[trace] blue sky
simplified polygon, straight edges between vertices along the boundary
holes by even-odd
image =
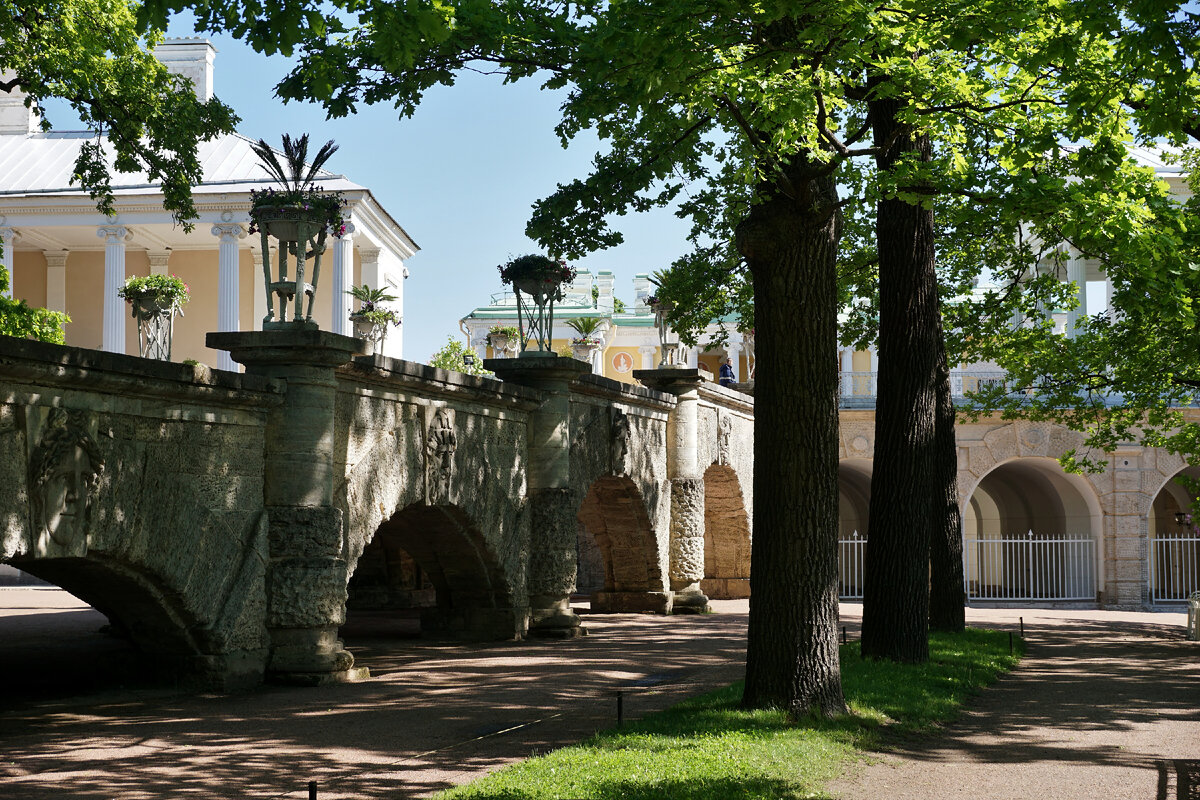
[[[422,249],[408,264],[411,276],[405,289],[404,358],[423,362],[452,335],[461,338],[457,321],[502,288],[494,266],[510,257],[537,249],[523,233],[532,202],[552,192],[557,184],[585,174],[598,142],[580,139],[564,151],[553,132],[562,95],[541,91],[535,82],[504,86],[498,77],[466,73],[454,87],[431,90],[413,118],[402,120],[391,106],[369,107],[346,119],[328,121],[319,106],[301,103],[284,104],[273,96],[273,86],[289,69],[289,59],[263,56],[229,37],[211,36],[218,51],[214,68],[214,92],[242,117],[238,132],[278,144],[282,134],[310,133],[318,144],[332,137],[341,147],[326,167],[368,187]],[[687,249],[687,224],[666,210],[620,218],[625,244],[573,263],[581,269],[613,271],[618,297],[630,301],[632,275],[663,268]],[[172,26],[172,35],[193,35],[187,25]]]

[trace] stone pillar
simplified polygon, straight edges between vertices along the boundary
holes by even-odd
[[[652,345],[643,345],[638,347],[638,351],[640,356],[640,368],[644,370],[650,370],[654,369],[655,365],[656,346]]]
[[[570,384],[590,370],[589,365],[576,359],[539,356],[514,358],[487,359],[483,364],[502,380],[534,388],[541,392],[543,400],[539,408],[530,414],[528,448],[527,496],[530,512],[531,527],[528,587],[531,616],[530,635],[554,638],[569,638],[585,634],[578,617],[570,608],[569,598],[576,585],[577,567],[577,513],[580,500],[570,488]]]
[[[853,381],[853,360],[854,350],[851,348],[844,348],[841,352],[841,375],[840,392],[843,397],[848,397],[852,396],[854,392]]]
[[[352,297],[346,292],[353,287],[353,235],[355,228],[353,224],[346,222],[344,234],[334,241],[333,251],[331,287],[332,301],[332,332],[343,335],[352,335],[352,326],[349,320],[349,315],[352,310]]]
[[[69,251],[61,250],[59,251],[42,251],[47,263],[46,286],[47,301],[46,306],[48,310],[63,312],[67,312],[66,297],[66,264]]]
[[[15,277],[14,272],[14,251],[16,235],[14,229],[10,227],[0,227],[0,241],[3,251],[1,264],[8,277],[8,283],[3,292],[3,296],[9,299],[14,297]]]
[[[365,670],[353,668],[353,656],[344,650],[336,632],[345,619],[347,570],[342,512],[332,504],[336,476],[334,445],[335,369],[368,350],[368,344],[358,339],[302,327],[294,330],[208,333],[205,341],[210,348],[229,351],[234,361],[246,366],[247,373],[285,381],[287,390],[282,405],[272,409],[266,432],[264,498],[268,521],[267,626],[271,642],[267,678],[278,682],[308,685],[365,677]]]
[[[705,383],[698,370],[683,368],[634,371],[634,376],[648,387],[675,395],[677,402],[668,419],[667,434],[667,470],[671,485],[670,562],[669,568],[670,588],[673,594],[672,613],[703,613],[709,610],[708,599],[699,586],[704,574],[704,483],[698,459],[699,410],[699,389]]]
[[[1086,264],[1080,255],[1072,253],[1066,269],[1067,275],[1067,281],[1077,283],[1077,307],[1068,312],[1066,327],[1067,337],[1074,338],[1077,334],[1076,328],[1082,320],[1088,316],[1086,284]]]
[[[212,226],[211,233],[219,238],[218,283],[218,314],[217,329],[222,332],[235,332],[240,329],[239,314],[240,305],[239,284],[239,263],[238,240],[246,237],[247,233],[240,223],[219,223]],[[237,371],[237,366],[228,352],[219,351],[217,361],[217,369],[229,371]]]
[[[154,275],[164,275],[169,274],[169,260],[171,253],[171,249],[160,251],[148,251],[148,257],[150,268],[150,273]]]
[[[123,286],[125,281],[125,242],[129,236],[127,229],[122,226],[104,226],[97,229],[97,237],[105,239],[105,273],[103,295],[103,328],[102,349],[109,352],[125,354],[126,350],[125,337],[125,302],[117,293],[119,288]]]
[[[267,317],[267,302],[266,293],[263,289],[261,277],[263,273],[264,263],[264,254],[260,246],[251,249],[255,284],[258,288],[253,293],[253,309],[252,324],[256,330],[262,328],[262,321]],[[271,252],[269,250],[265,257],[272,258]]]

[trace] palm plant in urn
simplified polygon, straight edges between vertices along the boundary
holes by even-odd
[[[389,326],[399,326],[401,322],[400,314],[395,310],[382,305],[398,299],[381,288],[373,289],[366,284],[353,287],[345,292],[359,301],[359,308],[348,316],[354,327],[354,335],[358,338],[371,342],[373,347],[373,352],[380,352]]]
[[[563,262],[540,254],[528,254],[514,258],[498,267],[502,281],[513,286],[516,294],[520,331],[522,343],[522,357],[535,355],[552,357],[557,355],[552,351],[553,305],[564,298],[564,287],[575,279],[577,270]],[[537,344],[537,351],[530,351],[526,348],[531,337]]]
[[[338,149],[332,140],[324,144],[308,162],[308,134],[295,138],[283,135],[283,158],[262,139],[252,145],[264,169],[282,187],[251,191],[251,232],[261,233],[263,254],[269,253],[269,235],[278,240],[278,275],[272,280],[270,259],[264,257],[263,266],[267,297],[267,314],[263,322],[264,330],[294,325],[315,328],[312,311],[326,239],[329,233],[339,236],[345,232],[344,199],[340,192],[327,192],[316,188],[315,180],[321,168]],[[308,260],[312,258],[311,283],[305,279]],[[294,301],[292,319],[288,320],[288,305]],[[289,278],[289,258],[294,264],[294,274]],[[278,318],[274,302],[277,297],[279,301]],[[308,300],[306,310],[303,305],[305,296]]]
[[[566,321],[566,325],[576,331],[580,335],[571,340],[571,349],[574,358],[590,363],[593,355],[601,346],[603,342],[599,334],[605,321],[602,317],[589,316],[571,319]]]

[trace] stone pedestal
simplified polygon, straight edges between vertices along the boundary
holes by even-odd
[[[294,330],[209,333],[205,340],[210,347],[228,351],[235,362],[245,365],[247,373],[287,381],[284,403],[272,412],[267,428],[264,492],[268,520],[267,623],[271,644],[266,678],[276,682],[305,685],[352,680],[366,676],[366,670],[354,668],[353,656],[344,650],[336,632],[345,619],[347,568],[343,550],[344,538],[342,512],[332,504],[334,479],[333,422],[336,385],[334,369],[365,352],[366,344],[359,339],[300,327]]]
[[[675,395],[678,400],[668,420],[667,433],[667,470],[671,486],[670,562],[669,567],[670,588],[673,594],[671,613],[705,613],[709,611],[708,598],[701,589],[701,582],[704,578],[704,482],[698,462],[698,417],[699,389],[707,381],[709,373],[693,368],[668,367],[652,370],[635,370],[632,375],[648,387]]]
[[[568,638],[586,634],[579,618],[570,608],[569,599],[576,583],[576,513],[579,500],[570,489],[570,466],[569,395],[571,382],[591,371],[588,364],[574,359],[554,357],[486,359],[484,365],[502,380],[530,387],[543,393],[542,405],[530,415],[529,432],[527,492],[531,524],[528,588],[531,613],[530,635],[554,638]]]

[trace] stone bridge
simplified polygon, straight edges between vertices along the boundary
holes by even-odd
[[[569,603],[573,591],[590,593],[593,611],[692,612],[705,611],[709,597],[748,596],[753,423],[751,398],[707,383],[695,369],[652,370],[639,374],[647,389],[592,376],[586,364],[562,357],[489,360],[497,381],[361,353],[359,340],[319,331],[210,334],[210,342],[247,367],[241,374],[0,337],[0,560],[60,586],[95,606],[163,668],[207,686],[234,688],[267,679],[303,683],[350,679],[360,672],[336,635],[350,608],[420,610],[422,629],[471,638],[571,637],[584,631]]]

